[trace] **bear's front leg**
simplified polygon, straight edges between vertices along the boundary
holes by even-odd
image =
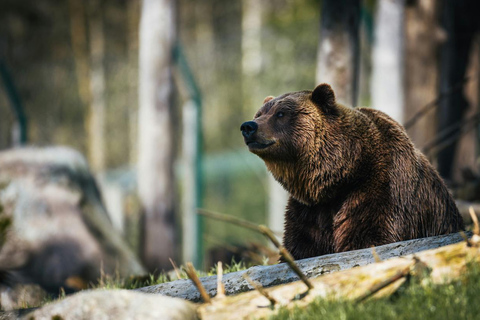
[[[292,255],[296,259],[300,259],[334,253],[332,215],[327,208],[320,205],[307,206],[290,197],[287,207],[285,219],[285,226],[283,242],[285,247]]]
[[[394,220],[392,216],[392,212],[395,208],[390,207],[390,212],[385,206],[379,205],[380,202],[371,199],[358,203],[345,203],[335,216],[333,220],[333,230],[334,252],[341,252],[361,249],[396,242],[402,240],[396,237],[396,232],[394,232]]]

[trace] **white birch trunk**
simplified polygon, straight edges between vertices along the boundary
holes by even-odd
[[[321,17],[320,38],[317,56],[316,83],[327,83],[331,85],[334,90],[338,102],[350,106],[355,106],[358,93],[358,90],[359,48],[360,0],[322,0]]]
[[[176,257],[174,222],[174,191],[173,166],[174,156],[173,152],[172,103],[172,48],[174,44],[176,33],[175,10],[174,1],[168,0],[144,0],[141,14],[140,31],[139,76],[139,120],[138,127],[139,131],[138,180],[138,189],[144,215],[143,223],[142,246],[141,250],[144,262],[150,271],[171,268],[168,258]]]
[[[386,113],[391,117],[400,123],[403,123],[404,117],[404,91],[403,78],[404,24],[404,12],[405,0],[380,0],[377,5],[375,32],[375,39],[373,51],[372,67],[372,107]]]

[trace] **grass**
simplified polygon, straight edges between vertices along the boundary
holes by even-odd
[[[168,274],[163,272],[158,274],[150,274],[142,276],[134,276],[127,278],[121,278],[118,274],[111,276],[113,275],[102,274],[97,284],[90,286],[90,288],[95,289],[135,289],[147,286],[160,284],[172,281],[177,279],[177,275],[170,273]],[[243,261],[237,262],[234,259],[230,264],[223,267],[223,274],[244,270],[251,266],[245,264]],[[201,277],[215,275],[217,274],[217,268],[215,265],[209,272],[205,272],[198,270],[196,270],[198,276]],[[183,269],[182,265],[177,269],[180,274],[180,279],[189,279]]]
[[[448,284],[438,285],[431,283],[421,285],[411,280],[408,285],[404,286],[392,297],[358,303],[346,301],[329,301],[322,299],[318,299],[303,309],[298,308],[293,310],[282,309],[279,314],[270,318],[272,320],[300,319],[298,320],[317,319],[325,320],[332,319],[353,319],[357,320],[370,319],[393,319],[397,320],[406,319],[480,319],[480,306],[478,302],[480,295],[480,266],[473,263],[459,280]]]

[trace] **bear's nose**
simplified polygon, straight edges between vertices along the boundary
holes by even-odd
[[[252,121],[247,121],[242,124],[240,130],[242,131],[242,135],[246,138],[250,138],[257,130],[258,126],[256,122]]]

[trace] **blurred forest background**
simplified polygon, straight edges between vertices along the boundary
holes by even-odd
[[[193,260],[199,265],[210,266],[213,261],[231,259],[222,250],[238,254],[242,247],[266,245],[259,235],[222,222],[198,218],[192,211],[198,206],[269,226],[281,233],[286,195],[268,175],[261,160],[246,151],[239,129],[241,123],[252,118],[266,96],[301,90],[311,90],[320,82],[331,83],[341,102],[352,106],[361,105],[382,109],[404,125],[414,142],[438,168],[458,197],[472,201],[480,199],[478,161],[479,87],[478,76],[480,51],[478,34],[480,5],[474,0],[367,0],[363,1],[343,0],[201,0],[160,1],[146,0],[0,0],[0,7],[0,150],[25,144],[38,146],[59,145],[71,146],[85,155],[99,183],[113,224],[151,271],[169,267],[168,256],[178,261]],[[191,132],[198,120],[200,127]]]

